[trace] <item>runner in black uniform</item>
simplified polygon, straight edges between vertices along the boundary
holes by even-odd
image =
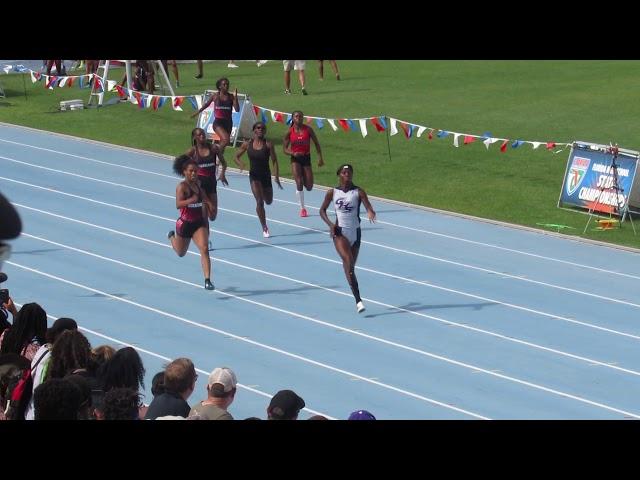
[[[264,238],[270,238],[270,233],[266,223],[266,216],[264,204],[270,205],[273,200],[273,190],[269,165],[269,158],[271,158],[273,164],[275,181],[280,189],[283,188],[279,179],[279,168],[276,153],[272,143],[265,138],[266,128],[263,122],[256,122],[253,126],[253,139],[243,143],[238,149],[235,156],[235,160],[242,172],[245,167],[240,158],[247,151],[250,162],[250,168],[249,175],[251,188],[256,201],[256,212],[262,226]]]

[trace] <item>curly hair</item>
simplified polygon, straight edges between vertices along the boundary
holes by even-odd
[[[101,367],[99,374],[103,383],[104,392],[108,392],[110,389],[126,387],[130,388],[137,392],[142,388],[144,390],[144,383],[145,369],[138,353],[133,347],[125,347],[118,350],[112,358]]]
[[[0,349],[0,353],[16,353],[21,354],[25,347],[34,340],[41,345],[45,343],[45,338],[47,327],[47,315],[44,309],[38,303],[26,303],[20,310],[14,320],[13,324],[6,332]]]
[[[91,347],[87,338],[79,330],[68,330],[61,333],[53,345],[51,353],[51,358],[45,378],[45,380],[53,378],[62,378],[77,369],[86,369],[89,365],[90,361]]]
[[[102,406],[102,411],[104,416],[104,420],[133,420],[138,419],[139,411],[140,395],[136,390],[129,388],[113,388],[105,394]]]
[[[185,154],[175,157],[173,164],[173,170],[175,174],[180,176],[184,176],[184,171],[189,163],[194,163],[197,167],[197,162],[191,157]]]

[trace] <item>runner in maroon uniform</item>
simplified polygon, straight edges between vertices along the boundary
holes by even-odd
[[[208,107],[212,103],[214,103],[214,122],[212,126],[215,132],[220,138],[219,144],[221,153],[224,153],[225,148],[229,144],[232,127],[232,109],[239,112],[239,106],[237,98],[237,87],[234,91],[234,94],[229,93],[229,80],[226,78],[220,78],[216,83],[216,88],[218,92],[214,93],[209,99],[197,112],[192,115],[193,118],[198,115]]]
[[[219,179],[223,185],[228,186],[228,182],[225,175],[227,164],[222,154],[218,145],[207,142],[204,130],[200,128],[195,128],[192,132],[192,147],[185,153],[190,157],[196,161],[198,165],[198,178],[202,187],[206,194],[209,201],[209,220],[213,221],[217,218],[218,206],[216,170],[217,172],[216,157],[220,160],[221,169]]]
[[[264,238],[270,238],[270,233],[266,223],[266,216],[264,204],[270,205],[273,200],[273,188],[271,178],[271,172],[269,166],[269,157],[273,162],[275,180],[279,188],[283,188],[279,179],[279,168],[276,153],[272,143],[265,138],[266,131],[266,127],[263,122],[256,122],[253,126],[253,139],[245,142],[238,148],[235,156],[235,160],[242,172],[245,167],[240,158],[247,151],[250,162],[250,168],[249,175],[251,188],[256,201],[256,212],[262,226]]]
[[[209,206],[197,176],[197,162],[187,155],[181,155],[174,160],[173,169],[175,173],[186,178],[176,186],[176,208],[180,210],[180,216],[176,223],[176,231],[172,230],[168,233],[168,237],[175,252],[182,258],[186,253],[192,238],[200,251],[202,268],[205,279],[205,288],[212,291],[214,287],[210,280],[211,263],[208,246],[209,231],[207,227],[206,217]]]
[[[307,191],[311,191],[313,187],[313,173],[311,165],[310,152],[310,141],[314,142],[319,158],[318,167],[322,167],[324,163],[320,145],[316,136],[312,128],[304,124],[304,116],[302,111],[294,111],[292,114],[292,126],[285,135],[283,141],[283,145],[284,153],[291,156],[292,173],[296,183],[296,195],[301,206],[300,217],[307,217],[308,214],[304,204],[304,196],[303,185]]]

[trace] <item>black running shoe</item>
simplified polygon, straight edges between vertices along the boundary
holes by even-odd
[[[167,237],[169,239],[171,239],[174,235],[175,237],[175,232],[176,231],[172,230],[168,232]]]
[[[210,290],[214,290],[215,288],[214,286],[209,279],[205,279],[205,289]]]

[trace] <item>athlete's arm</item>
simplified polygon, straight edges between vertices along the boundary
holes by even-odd
[[[280,189],[283,189],[279,177],[279,166],[277,158],[276,152],[271,141],[267,141],[266,144],[270,151],[270,154],[273,166],[273,171],[276,183]]]
[[[359,188],[359,196],[361,201],[364,205],[367,211],[367,215],[370,222],[374,223],[376,218],[376,213],[368,199],[366,192],[362,189]]]
[[[245,168],[244,164],[240,159],[240,157],[247,151],[248,147],[249,141],[244,141],[241,145],[236,151],[234,159],[236,163],[240,169],[241,173]]]
[[[320,144],[317,138],[313,129],[309,128],[310,136],[311,140],[313,141],[317,151],[319,157],[318,166],[319,167],[323,166],[324,162],[321,150]]]
[[[336,225],[331,222],[327,214],[327,209],[332,201],[333,197],[333,189],[329,189],[326,194],[323,202],[320,208],[319,212],[322,219],[330,228],[330,234],[332,238],[335,238],[335,231]]]

